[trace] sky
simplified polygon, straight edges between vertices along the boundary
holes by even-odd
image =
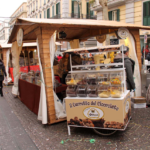
[[[0,20],[4,20],[6,18],[1,18],[2,17],[10,17],[14,12],[23,2],[27,2],[27,0],[0,0],[0,15]]]

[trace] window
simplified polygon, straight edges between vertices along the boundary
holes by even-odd
[[[118,21],[120,21],[120,9],[116,9],[118,10],[110,11],[108,12],[109,20]]]
[[[54,4],[52,7],[52,17],[54,17]]]
[[[44,4],[46,4],[46,0],[44,0]]]
[[[60,3],[57,3],[56,6],[56,15],[59,15],[60,13]]]
[[[50,8],[48,8],[47,11],[47,18],[50,18]]]
[[[80,18],[80,10],[79,5],[77,1],[72,0],[72,17],[75,18]]]
[[[36,10],[38,10],[38,1],[36,1]]]
[[[146,1],[148,2],[144,2],[143,5],[143,25],[148,26],[150,26],[150,1]]]
[[[94,14],[94,12],[90,10],[90,5],[88,1],[87,3],[87,17],[85,18],[90,19],[91,19]]]
[[[46,9],[44,12],[44,18],[46,18]]]
[[[39,18],[42,18],[41,14],[40,13]]]
[[[41,6],[42,0],[40,0],[40,8]]]
[[[37,18],[38,18],[37,14],[36,17]]]

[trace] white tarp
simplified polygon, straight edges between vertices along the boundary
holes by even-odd
[[[7,82],[11,82],[12,80],[10,76],[9,78],[9,60],[10,50],[7,50],[6,55],[6,68],[7,78]]]
[[[135,92],[135,96],[141,96],[141,78],[140,73],[139,64],[136,52],[135,45],[135,41],[132,35],[130,34],[128,38],[130,51],[129,52],[130,57],[135,61],[135,65],[134,76],[135,85],[136,87]]]
[[[22,49],[22,46],[18,47],[17,41],[16,41],[12,43],[12,49],[11,47],[12,56],[13,70],[14,81],[14,85],[12,89],[12,94],[17,95],[19,95],[18,85],[19,77],[20,66],[19,65],[19,59],[20,53]]]
[[[66,116],[66,114],[62,104],[54,91],[53,92],[54,97],[55,109],[56,117],[57,119],[61,118],[65,118]],[[50,61],[51,65],[52,79],[53,86],[52,89],[54,86],[54,74],[53,65],[55,53],[55,45],[56,37],[56,33],[55,33],[51,36],[50,43],[50,59],[51,63]]]
[[[42,124],[46,124],[48,123],[47,114],[47,105],[46,96],[45,83],[43,73],[43,69],[41,64],[40,53],[38,39],[37,40],[37,48],[39,63],[41,74],[41,87],[40,96],[40,100],[38,114],[38,120],[42,121]]]

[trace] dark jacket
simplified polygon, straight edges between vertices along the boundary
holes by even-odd
[[[5,69],[5,67],[3,63],[1,61],[0,64],[0,72],[1,70],[3,75],[0,75],[0,81],[3,81],[4,79],[4,75],[7,76]]]
[[[82,57],[81,59],[80,55],[76,54],[73,54],[71,55],[72,59],[72,66],[77,65],[82,65]],[[58,73],[60,78],[62,78],[63,72],[64,74],[63,69],[63,59],[64,61],[63,57],[59,62]],[[70,71],[71,70],[70,61],[70,56],[68,59],[68,63],[67,70]]]
[[[131,90],[135,89],[135,85],[133,77],[135,64],[134,60],[131,59],[125,55],[124,56],[124,63],[126,71],[126,77],[127,89],[131,91]],[[122,54],[119,54],[115,57],[114,62],[122,62]]]

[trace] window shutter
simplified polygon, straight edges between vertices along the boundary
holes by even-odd
[[[58,2],[56,5],[56,15],[58,15]]]
[[[87,2],[87,16],[89,13],[89,2]]]
[[[143,25],[147,26],[148,24],[148,16],[149,12],[148,7],[149,9],[148,4],[148,2],[144,2],[143,5]]]
[[[52,17],[54,17],[54,6],[52,6]]]
[[[112,20],[112,11],[110,11],[108,12],[109,20]]]
[[[80,7],[81,7],[83,6],[79,6],[79,5],[78,3],[78,18],[80,18]]]
[[[90,16],[91,18],[94,14],[94,12],[92,11],[90,11]]]
[[[47,18],[50,18],[50,9],[47,9]]]
[[[117,9],[117,21],[120,21],[120,9]]]
[[[72,1],[72,14],[74,14],[74,1]]]

